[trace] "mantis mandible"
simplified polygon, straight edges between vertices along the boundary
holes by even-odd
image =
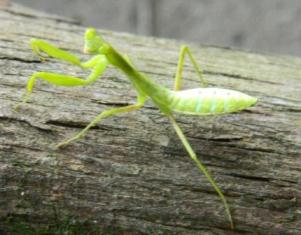
[[[59,143],[56,147],[62,147],[84,136],[90,128],[94,126],[103,119],[115,115],[140,109],[149,97],[163,114],[167,116],[190,157],[196,164],[200,171],[204,174],[219,196],[223,204],[232,229],[234,226],[229,206],[223,193],[205,167],[197,157],[190,144],[179,126],[173,116],[173,112],[191,115],[216,115],[240,111],[255,104],[257,100],[256,98],[237,91],[218,88],[198,88],[180,91],[182,84],[182,72],[184,64],[185,55],[187,55],[191,62],[204,87],[207,85],[203,77],[203,73],[196,61],[189,48],[185,45],[181,47],[176,74],[175,81],[174,90],[167,89],[151,80],[144,74],[138,71],[127,56],[122,54],[115,49],[106,41],[101,36],[94,28],[88,28],[85,33],[85,41],[84,52],[95,56],[91,59],[82,63],[78,57],[53,45],[42,40],[36,39],[31,39],[31,49],[42,59],[44,59],[43,53],[51,57],[70,63],[83,69],[91,69],[92,71],[86,79],[60,74],[45,72],[37,72],[32,75],[28,81],[26,91],[22,103],[27,102],[37,79],[41,79],[58,86],[85,86],[94,83],[102,74],[108,65],[112,65],[125,74],[132,84],[137,93],[137,103],[123,107],[115,108],[101,112],[82,130],[75,136],[63,142]]]

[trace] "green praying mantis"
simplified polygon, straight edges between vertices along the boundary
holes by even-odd
[[[26,92],[21,103],[27,102],[31,94],[36,81],[41,79],[58,86],[84,86],[92,84],[102,75],[108,65],[114,66],[127,76],[137,93],[137,102],[134,104],[103,111],[98,115],[82,130],[75,136],[56,145],[57,148],[65,146],[83,137],[89,129],[105,118],[119,114],[136,110],[142,108],[146,100],[150,98],[163,114],[167,116],[190,157],[196,164],[200,171],[204,174],[219,196],[223,204],[232,229],[234,225],[229,206],[223,193],[205,167],[198,158],[184,134],[174,118],[173,114],[174,112],[191,115],[216,115],[240,111],[255,104],[258,100],[253,97],[237,91],[218,88],[204,88],[208,85],[203,77],[203,73],[195,59],[189,48],[185,45],[181,47],[175,79],[174,90],[170,90],[151,80],[137,69],[130,60],[128,56],[120,53],[107,42],[101,36],[94,28],[88,28],[85,33],[85,41],[84,52],[95,55],[90,60],[83,62],[76,56],[42,40],[36,39],[31,39],[31,49],[43,60],[45,55],[70,63],[85,70],[90,68],[91,72],[87,79],[61,74],[46,72],[36,72],[28,79]],[[200,88],[185,90],[181,90],[184,61],[186,54],[191,62],[204,87]]]

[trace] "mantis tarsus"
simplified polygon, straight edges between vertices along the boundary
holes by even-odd
[[[85,35],[85,43],[84,52],[96,55],[86,62],[81,62],[77,57],[50,44],[44,41],[36,39],[31,39],[31,48],[43,60],[43,53],[51,57],[67,62],[85,69],[91,69],[92,71],[87,79],[83,79],[67,75],[45,72],[37,72],[32,75],[27,84],[27,91],[23,99],[23,104],[27,101],[31,93],[36,80],[41,79],[58,86],[84,86],[89,85],[96,81],[106,69],[107,65],[111,65],[117,68],[127,76],[137,93],[137,103],[123,107],[115,108],[104,111],[95,117],[85,128],[72,138],[58,144],[56,147],[62,147],[84,136],[90,128],[96,125],[101,119],[121,113],[133,111],[141,108],[149,97],[153,102],[169,119],[177,134],[192,160],[195,162],[201,172],[203,172],[221,199],[226,211],[232,229],[234,225],[228,204],[221,190],[208,172],[205,167],[198,159],[190,144],[175,120],[172,113],[175,112],[193,115],[215,115],[239,111],[255,104],[257,99],[237,91],[218,88],[199,88],[180,91],[182,83],[182,73],[185,55],[187,55],[192,63],[196,72],[200,78],[204,86],[206,85],[202,72],[190,50],[186,45],[181,47],[175,81],[174,90],[167,89],[151,80],[144,74],[138,71],[127,56],[120,53],[107,42],[92,28],[87,28]]]

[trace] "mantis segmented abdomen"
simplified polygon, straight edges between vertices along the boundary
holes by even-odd
[[[232,90],[217,88],[198,88],[196,89],[192,89],[180,91],[176,91],[172,93],[169,98],[170,100],[169,105],[170,109],[176,112],[192,115],[215,115],[229,113],[239,111],[244,109],[256,103],[257,99],[255,98],[240,92]]]

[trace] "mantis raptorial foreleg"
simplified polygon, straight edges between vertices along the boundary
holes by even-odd
[[[174,89],[176,91],[181,89],[182,87],[182,75],[184,64],[185,55],[187,54],[194,67],[195,70],[201,81],[202,86],[205,87],[207,86],[207,83],[203,76],[203,73],[201,69],[195,59],[189,48],[185,45],[184,45],[182,46],[181,47],[178,62],[175,80]]]
[[[51,57],[65,61],[77,66],[82,67],[80,59],[76,56],[68,52],[58,48],[50,43],[46,42],[42,40],[36,39],[31,39],[30,44],[32,49],[35,54],[39,56],[41,60],[44,60],[46,58],[41,54],[44,53]]]
[[[50,56],[73,64],[85,69],[91,68],[92,70],[89,76],[85,79],[80,78],[72,76],[61,74],[46,72],[38,72],[33,74],[28,81],[27,86],[26,92],[21,103],[25,103],[29,98],[32,91],[35,83],[37,79],[45,80],[52,84],[59,86],[85,86],[90,84],[96,81],[101,75],[106,68],[108,61],[104,55],[97,55],[92,58],[86,62],[81,63],[77,57],[67,52],[57,48],[52,45],[41,40],[33,40],[31,44],[33,51],[39,55],[42,51]],[[18,108],[20,104],[15,107]]]
[[[204,165],[200,162],[183,132],[173,117],[173,116],[170,115],[168,116],[177,134],[190,157],[196,164],[201,172],[205,175],[210,183],[214,188],[220,197],[223,203],[232,228],[234,228],[234,226],[229,206],[224,195],[213,178],[211,176]]]
[[[72,142],[82,137],[86,134],[88,130],[94,126],[103,119],[108,117],[113,116],[120,113],[128,112],[136,110],[140,108],[144,105],[145,99],[143,98],[138,98],[138,102],[135,104],[123,107],[110,109],[111,110],[106,110],[101,113],[94,118],[87,126],[76,135],[73,137],[56,145],[57,148],[67,145]]]

